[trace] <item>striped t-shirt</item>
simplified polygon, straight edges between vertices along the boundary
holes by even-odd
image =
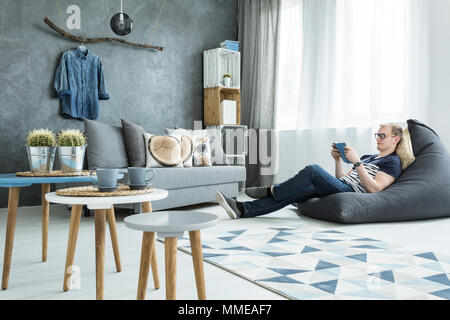
[[[366,155],[361,158],[361,162],[370,176],[374,179],[379,171],[382,171],[392,176],[397,180],[402,172],[402,167],[400,159],[398,155],[395,152],[377,159],[378,155]],[[356,170],[357,169],[353,169],[351,173],[338,179],[345,182],[353,188],[355,192],[362,193],[367,193],[367,190],[363,186]]]

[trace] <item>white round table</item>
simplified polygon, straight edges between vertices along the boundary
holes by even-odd
[[[123,219],[126,227],[144,232],[142,244],[140,270],[138,288],[137,299],[144,300],[147,286],[149,265],[149,258],[154,250],[154,245],[150,245],[154,242],[156,232],[159,236],[164,238],[165,254],[165,265],[166,299],[172,300],[176,298],[176,262],[177,242],[178,238],[182,237],[185,231],[188,231],[190,240],[198,298],[202,300],[206,299],[203,265],[202,249],[200,233],[200,229],[211,227],[217,223],[218,217],[212,214],[202,212],[180,211],[165,211],[167,212],[147,213],[129,216]]]
[[[63,204],[82,205],[87,205],[88,209],[96,210],[103,209],[109,209],[112,205],[117,204],[137,203],[141,203],[159,200],[166,198],[168,195],[168,191],[161,189],[157,189],[150,193],[144,194],[127,196],[103,197],[87,197],[65,196],[59,196],[54,192],[46,194],[45,198],[48,202],[55,203]]]
[[[116,270],[120,273],[121,267],[119,250],[113,205],[116,204],[137,203],[141,203],[143,212],[151,212],[151,201],[161,200],[168,196],[168,190],[157,189],[150,193],[137,195],[107,197],[109,196],[94,197],[60,196],[54,192],[45,194],[46,200],[50,203],[67,204],[72,205],[72,208],[68,241],[63,287],[64,291],[68,291],[75,251],[83,204],[89,208],[95,210],[96,273],[96,298],[102,301],[104,290],[104,258],[106,218],[108,221],[116,265]],[[159,287],[159,282],[155,250],[152,250],[151,262],[155,287],[157,290]],[[154,241],[149,245],[154,246]]]

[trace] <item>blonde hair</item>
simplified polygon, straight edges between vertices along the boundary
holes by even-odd
[[[391,129],[391,133],[394,135],[399,137],[400,138],[399,142],[402,140],[403,136],[403,128],[399,125],[395,123],[391,122],[390,123],[380,124],[380,127],[390,127]]]

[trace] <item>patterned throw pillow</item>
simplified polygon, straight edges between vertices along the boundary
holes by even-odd
[[[211,151],[212,163],[214,165],[230,165],[230,164],[227,158],[223,149],[222,140],[222,133],[219,129],[213,128],[208,128],[207,131],[207,135],[210,140]]]
[[[220,130],[214,128],[210,128],[201,130],[192,130],[180,128],[171,129],[166,127],[166,132],[168,135],[175,136],[189,135],[194,141],[196,138],[207,137],[209,138],[211,157],[211,161],[212,165],[230,165],[225,155],[221,142],[221,134]]]
[[[172,136],[174,137],[179,141],[181,149],[181,154],[182,162],[184,167],[192,167],[193,163],[193,141],[191,137],[186,135],[181,135],[183,136]]]
[[[194,166],[212,166],[210,145],[208,137],[195,137],[193,143],[194,146],[193,159]]]
[[[192,167],[193,163],[193,156],[192,158],[193,150],[193,141],[191,132],[189,130],[181,129],[166,129],[167,135],[170,136],[174,137],[179,141],[181,148],[181,155],[184,168],[185,167]]]
[[[398,144],[396,152],[400,158],[402,165],[402,169],[405,170],[415,159],[412,147],[411,139],[408,128],[406,128],[403,132],[403,137],[400,143]]]
[[[181,152],[181,148],[179,140],[174,137],[168,136],[157,135],[153,135],[148,133],[144,133],[145,144],[146,150],[146,167],[183,167]]]

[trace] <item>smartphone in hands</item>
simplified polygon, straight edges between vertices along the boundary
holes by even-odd
[[[338,149],[341,154],[341,157],[344,162],[349,164],[351,163],[345,156],[345,149],[346,143],[344,142],[340,143],[333,143],[336,148]]]

